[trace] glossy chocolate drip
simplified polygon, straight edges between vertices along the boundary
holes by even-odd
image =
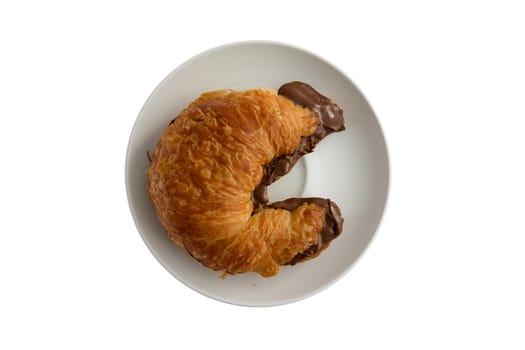
[[[277,93],[291,100],[295,103],[311,110],[317,115],[320,122],[315,132],[311,136],[302,137],[300,143],[292,154],[285,155],[277,157],[263,167],[263,175],[261,183],[255,188],[252,194],[252,200],[254,204],[254,211],[263,207],[269,200],[267,191],[267,187],[281,177],[288,173],[302,156],[313,151],[316,146],[323,138],[332,133],[338,131],[345,130],[343,114],[343,110],[328,98],[322,95],[306,83],[296,81],[284,84],[279,89]]]
[[[322,95],[306,83],[296,81],[285,84],[280,87],[277,93],[291,100],[297,104],[310,109],[316,113],[320,120],[320,124],[328,133],[322,136],[323,137],[332,132],[336,131],[340,131],[345,129],[344,125],[343,110],[328,98]]]
[[[325,222],[323,228],[319,234],[318,244],[312,246],[295,256],[289,263],[293,265],[326,248],[329,242],[341,233],[343,220],[339,209],[336,204],[327,199],[315,198],[291,198],[284,201],[267,204],[269,200],[267,187],[281,177],[288,173],[302,156],[313,151],[319,142],[325,137],[331,133],[345,129],[342,109],[330,100],[305,83],[295,81],[283,85],[278,89],[278,94],[289,99],[295,103],[311,110],[316,114],[319,120],[319,124],[315,132],[311,135],[302,137],[301,141],[293,153],[277,157],[263,167],[263,175],[261,183],[252,191],[252,199],[254,206],[254,212],[265,207],[293,210],[305,202],[315,204],[325,209]]]
[[[298,262],[302,261],[326,248],[330,242],[334,239],[341,233],[344,219],[342,217],[339,207],[329,199],[313,198],[291,198],[286,200],[272,203],[270,207],[278,209],[284,209],[292,211],[303,204],[314,204],[324,209],[325,213],[325,221],[321,231],[318,233],[318,243],[309,247],[309,248],[304,251],[297,254],[288,264],[294,265]]]

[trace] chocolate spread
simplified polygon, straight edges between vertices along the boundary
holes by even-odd
[[[311,110],[316,114],[320,122],[315,132],[311,136],[302,137],[301,141],[293,153],[277,157],[263,167],[263,177],[261,182],[254,190],[252,194],[252,200],[254,204],[254,211],[267,207],[290,210],[291,211],[305,203],[315,204],[325,209],[325,223],[319,235],[317,244],[296,255],[288,264],[293,265],[322,250],[335,238],[341,233],[343,221],[340,210],[335,203],[328,199],[314,198],[290,198],[286,200],[268,204],[269,200],[267,187],[281,177],[289,172],[302,156],[313,151],[317,144],[325,137],[333,132],[345,130],[343,110],[329,99],[319,93],[306,83],[296,81],[284,84],[278,89],[278,94],[289,99],[295,103]]]
[[[318,235],[318,243],[297,254],[288,264],[293,265],[326,248],[330,242],[334,239],[342,232],[343,220],[339,207],[329,199],[315,198],[290,198],[286,200],[272,203],[270,207],[278,209],[285,209],[291,211],[305,203],[310,204],[314,204],[323,208],[325,212],[325,221],[323,226]]]

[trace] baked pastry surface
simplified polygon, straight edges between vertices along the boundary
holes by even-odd
[[[327,224],[327,211],[336,210],[329,206],[318,205],[315,200],[295,201],[292,206],[255,205],[253,192],[267,176],[264,166],[281,157],[292,154],[306,137],[315,134],[320,124],[320,118],[311,109],[300,106],[271,90],[261,89],[242,91],[221,90],[204,93],[168,125],[156,146],[147,173],[147,190],[159,218],[171,241],[183,248],[193,257],[210,268],[234,274],[254,271],[266,277],[278,274],[280,265],[292,263],[294,258],[314,246],[319,246],[321,233]],[[305,255],[303,261],[319,254],[325,246]]]

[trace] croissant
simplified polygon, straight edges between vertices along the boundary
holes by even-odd
[[[340,210],[332,200],[317,198],[292,198],[284,201],[271,203],[268,198],[267,187],[290,170],[301,156],[312,151],[321,139],[332,132],[344,130],[342,111],[337,105],[305,83],[293,82],[282,86],[278,92],[267,89],[252,89],[244,91],[219,90],[204,93],[194,101],[167,126],[155,148],[147,172],[147,190],[158,217],[170,240],[187,251],[193,257],[211,269],[232,274],[256,272],[265,277],[276,275],[282,265],[290,265],[313,258],[329,246],[330,241],[341,233],[343,221]]]

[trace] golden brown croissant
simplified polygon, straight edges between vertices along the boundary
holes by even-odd
[[[232,274],[254,271],[266,277],[277,274],[280,265],[291,264],[317,256],[342,231],[342,218],[338,207],[329,200],[316,198],[294,199],[269,204],[266,187],[288,171],[302,155],[311,151],[326,134],[344,129],[342,109],[304,83],[294,82],[283,85],[278,94],[273,90],[255,89],[240,92],[225,90],[204,93],[168,125],[155,149],[147,173],[147,189],[161,223],[174,243],[186,249],[189,254],[206,266]]]

